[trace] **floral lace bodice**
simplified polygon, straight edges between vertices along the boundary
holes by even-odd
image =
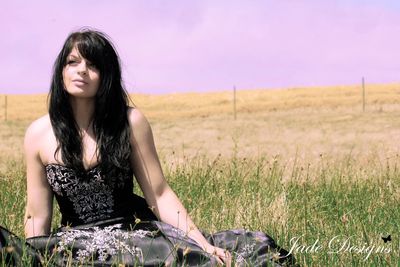
[[[62,216],[62,225],[76,225],[94,222],[105,219],[128,216],[132,214],[132,206],[135,204],[131,202],[133,193],[133,180],[132,172],[120,172],[111,184],[106,182],[103,176],[99,165],[87,170],[84,174],[78,175],[75,170],[60,164],[48,164],[46,167],[46,176],[59,205]]]

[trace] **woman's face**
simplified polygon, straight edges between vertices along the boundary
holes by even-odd
[[[72,96],[78,97],[89,98],[94,97],[97,93],[100,82],[100,74],[96,67],[92,63],[81,56],[75,46],[67,57],[67,63],[62,72],[64,85],[66,91]]]

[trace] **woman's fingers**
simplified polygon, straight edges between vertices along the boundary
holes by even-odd
[[[216,260],[218,264],[218,265],[223,266],[224,264],[224,263],[221,258],[220,258],[217,256],[215,256]]]
[[[231,266],[232,259],[231,256],[230,252],[226,250],[216,247],[215,246],[215,250],[214,255],[216,256],[217,260],[220,264],[224,264],[229,267]]]
[[[223,256],[224,263],[225,263],[227,267],[230,267],[232,262],[232,258],[231,255],[229,251],[225,250],[224,257]]]
[[[226,261],[225,262],[228,267],[230,267],[232,262],[232,256],[230,252],[226,250],[225,253],[226,257]]]
[[[220,265],[231,267],[232,257],[230,253],[230,252],[221,248],[210,245],[208,245],[205,249],[205,251],[212,255],[216,260],[219,265]]]

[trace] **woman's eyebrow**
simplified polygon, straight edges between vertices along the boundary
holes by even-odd
[[[68,55],[68,58],[72,58],[79,59],[80,57],[76,55],[72,54]]]

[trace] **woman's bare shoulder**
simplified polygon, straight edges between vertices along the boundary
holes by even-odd
[[[144,115],[138,108],[130,107],[128,109],[128,120],[130,124],[133,129],[138,128],[140,129],[150,127],[149,123],[145,116]]]
[[[136,144],[149,142],[153,137],[152,130],[150,125],[148,121],[141,111],[136,108],[129,108],[128,111],[128,119],[131,130],[131,141]]]
[[[37,142],[42,138],[48,135],[52,130],[50,119],[48,114],[37,119],[30,124],[26,131],[25,136],[25,142]]]

